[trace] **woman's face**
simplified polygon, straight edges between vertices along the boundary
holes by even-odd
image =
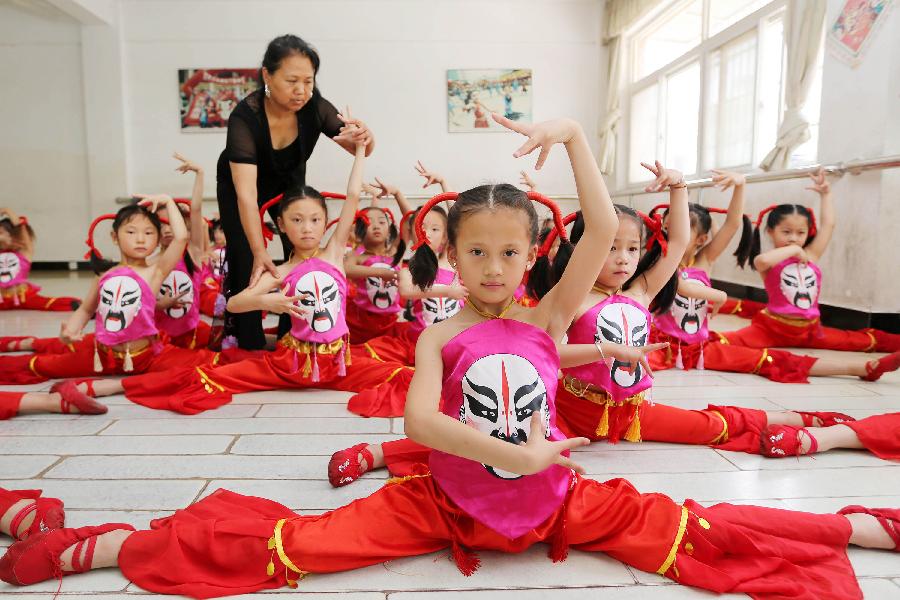
[[[283,212],[279,218],[278,227],[285,233],[297,252],[304,254],[308,254],[319,248],[321,240],[324,235],[327,220],[327,216],[321,205],[316,199],[304,198],[290,204]]]
[[[312,98],[315,82],[315,73],[312,63],[308,57],[295,53],[284,58],[276,71],[270,72],[263,67],[264,79],[270,90],[270,100],[286,110],[299,111]]]

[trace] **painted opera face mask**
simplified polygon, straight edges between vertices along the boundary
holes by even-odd
[[[0,255],[0,284],[4,284],[14,280],[20,274],[20,261],[18,256],[12,252],[2,252]]]
[[[457,299],[442,297],[436,298],[422,298],[422,314],[426,327],[430,326],[450,318],[456,314],[461,310],[460,302]]]
[[[166,314],[171,318],[176,319],[182,318],[191,310],[194,299],[194,288],[192,280],[188,274],[179,270],[172,270],[164,280],[160,288],[160,293],[171,298],[179,298],[181,306],[171,306],[165,310]]]
[[[802,264],[798,262],[787,265],[780,274],[780,290],[793,305],[801,309],[808,309],[817,301],[818,293],[818,281],[816,273],[812,267],[807,264]]]
[[[126,275],[121,275],[108,278],[99,291],[99,303],[98,312],[103,322],[103,326],[107,331],[115,333],[124,330],[134,321],[142,306],[141,298],[142,294],[139,283],[131,277]]]
[[[691,298],[676,294],[671,308],[671,314],[679,328],[686,333],[690,335],[697,334],[707,317],[708,308],[707,301],[703,299]],[[704,282],[695,279],[685,278],[685,281],[689,281],[704,285]]]
[[[308,311],[306,321],[311,330],[318,333],[323,333],[332,329],[335,325],[341,309],[342,300],[338,283],[330,274],[319,271],[312,271],[299,278],[295,286],[295,295],[299,296],[298,305]]]
[[[387,281],[379,277],[366,277],[366,291],[371,304],[377,308],[382,309],[387,309],[396,303],[398,296],[398,284],[394,281]],[[370,265],[370,267],[392,269],[391,265],[384,263],[377,262]]]
[[[511,354],[492,354],[475,361],[468,369],[462,380],[463,401],[458,420],[488,435],[517,445],[527,443],[532,415],[537,412],[542,420],[546,436],[550,435],[550,417],[546,388],[535,367],[527,359]],[[501,470],[488,465],[483,465],[490,474],[503,479],[519,479],[520,475]]]
[[[598,313],[596,324],[595,342],[607,342],[638,347],[645,346],[648,340],[650,327],[646,314],[638,308],[630,304],[622,303],[612,303],[603,307]],[[639,362],[623,362],[617,359],[613,359],[610,369],[611,380],[621,387],[626,388],[636,385],[644,377],[643,369]]]

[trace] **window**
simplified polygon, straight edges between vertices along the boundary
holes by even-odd
[[[749,168],[758,164],[774,145],[783,112],[785,56],[784,45],[784,17],[786,0],[671,0],[628,35],[625,48],[631,57],[626,89],[628,113],[625,137],[628,141],[628,168],[625,175],[629,184],[650,178],[639,162],[656,159],[691,176],[713,168]],[[821,63],[818,77],[814,81],[804,112],[810,122],[811,139],[793,152],[792,162],[806,164],[815,161],[818,135],[818,117],[821,94]]]

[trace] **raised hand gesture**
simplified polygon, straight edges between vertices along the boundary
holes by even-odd
[[[615,358],[621,362],[630,363],[638,362],[648,375],[653,376],[653,372],[647,360],[647,355],[655,351],[667,348],[670,344],[667,342],[649,344],[644,346],[633,346],[618,344],[611,344],[606,349],[605,354]]]
[[[179,166],[174,169],[183,174],[192,171],[196,173],[202,173],[202,168],[191,160],[186,158],[178,152],[173,153],[173,157],[182,162]]]
[[[309,294],[304,294],[300,296],[289,295],[290,289],[290,285],[286,284],[279,291],[267,293],[263,297],[263,304],[269,312],[280,314],[288,314],[293,317],[304,319],[308,316],[310,311],[298,305],[297,302]]]
[[[528,187],[529,191],[534,191],[538,188],[535,182],[525,170],[520,171],[521,176],[520,180],[520,184],[524,185]]]
[[[743,174],[722,170],[712,169],[712,180],[715,185],[719,189],[724,191],[733,186],[738,188],[746,184],[746,178]]]
[[[558,441],[551,441],[546,439],[543,423],[539,411],[532,414],[530,425],[530,431],[527,442],[522,446],[527,454],[526,465],[521,474],[526,475],[537,473],[555,464],[571,469],[581,474],[585,474],[585,469],[568,457],[562,455],[563,452],[579,447],[589,445],[590,439],[583,437],[572,438]]]
[[[420,176],[424,177],[426,181],[423,185],[423,189],[435,184],[443,184],[444,180],[443,176],[436,172],[429,171],[418,159],[415,168]]]
[[[352,117],[350,108],[348,105],[342,113],[338,113],[338,118],[345,124],[340,129],[338,135],[333,138],[335,142],[348,141],[357,146],[367,146],[371,143],[372,136],[371,132],[366,124],[361,120]]]
[[[820,167],[816,173],[809,174],[810,179],[812,180],[813,184],[805,189],[811,190],[821,195],[824,195],[830,193],[830,184],[827,179],[824,169]]]
[[[133,197],[139,199],[138,204],[148,209],[148,211],[155,213],[162,207],[173,202],[171,196],[164,194],[134,194]]]
[[[541,150],[534,170],[540,170],[545,162],[553,145],[569,143],[577,133],[580,127],[574,120],[565,118],[547,121],[535,124],[529,124],[513,121],[496,113],[491,113],[494,121],[506,128],[526,136],[528,140],[514,152],[513,157],[518,158],[530,154],[537,148],[541,148]]]
[[[399,192],[399,188],[391,184],[387,184],[381,181],[379,178],[375,177],[375,180],[373,184],[371,184],[373,188],[375,188],[378,194],[377,197],[379,198],[390,195],[395,197]]]
[[[672,169],[666,169],[659,161],[655,161],[654,165],[647,164],[642,162],[641,165],[650,171],[656,177],[655,181],[645,187],[645,192],[660,192],[671,186],[680,186],[684,183],[683,174],[679,171]]]

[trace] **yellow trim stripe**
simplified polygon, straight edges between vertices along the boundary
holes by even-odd
[[[275,527],[273,536],[275,541],[276,550],[280,560],[287,568],[301,575],[305,575],[306,573],[298,568],[289,558],[284,551],[281,530],[287,519],[280,519],[277,523]]]
[[[708,445],[716,445],[728,441],[729,437],[728,423],[724,416],[718,411],[712,410],[710,412],[721,420],[723,425],[723,428],[720,434],[713,439]]]
[[[199,367],[194,367],[199,374],[203,383],[211,385],[215,387],[220,391],[218,392],[225,392],[225,388],[215,382]]]
[[[386,380],[385,383],[390,382],[397,374],[405,369],[407,369],[414,370],[410,367],[404,366],[394,370],[391,374]]]
[[[37,376],[41,377],[42,375],[38,373],[35,367],[35,362],[40,355],[35,354],[29,361],[28,365],[30,370]]]
[[[768,348],[764,348],[762,355],[759,361],[751,373],[754,374],[758,374],[763,364],[768,358]]]
[[[676,558],[677,552],[686,531],[688,515],[688,510],[683,505],[678,530],[674,542],[666,559],[657,571],[657,574],[664,575],[674,563]]]
[[[364,347],[369,354],[371,358],[372,358],[380,362],[385,362],[370,345],[368,342],[364,343]]]

